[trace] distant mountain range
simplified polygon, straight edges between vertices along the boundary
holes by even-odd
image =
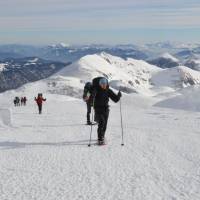
[[[11,89],[17,88],[21,86],[26,83],[35,81],[46,78],[58,71],[70,63],[66,63],[51,61],[44,60],[36,57],[28,57],[26,58],[12,58],[8,59],[8,58],[1,61],[0,62],[0,92],[2,92]]]
[[[78,60],[82,57],[87,55],[96,54],[101,52],[105,52],[112,55],[120,57],[124,59],[131,58],[147,61],[151,63],[159,63],[160,67],[165,68],[172,67],[176,65],[176,61],[174,64],[174,61],[171,63],[170,59],[163,59],[163,55],[166,54],[170,55],[180,61],[177,63],[183,65],[186,63],[189,64],[186,66],[190,67],[189,60],[200,60],[200,44],[186,44],[180,43],[160,42],[156,43],[141,45],[134,45],[130,44],[124,45],[87,45],[71,46],[63,43],[51,45],[42,46],[24,45],[0,45],[0,60],[8,58],[38,57],[43,59],[48,60],[63,62],[73,62]],[[193,65],[190,66],[193,67]]]
[[[143,51],[139,50],[136,46],[132,45],[119,45],[115,46],[97,45],[92,45],[74,46],[70,46],[63,44],[56,44],[58,45],[41,46],[39,47],[27,45],[1,45],[0,48],[0,59],[11,58],[35,57],[39,57],[43,59],[56,61],[63,62],[73,62],[77,60],[86,55],[91,54],[99,53],[103,51],[119,57],[126,58],[128,57],[138,59],[146,59],[149,57]]]
[[[38,91],[45,93],[61,94],[64,95],[81,98],[83,89],[85,83],[92,80],[93,78],[98,76],[102,76],[106,77],[109,81],[109,86],[115,89],[123,91],[125,93],[137,93],[142,94],[146,96],[152,96],[161,95],[165,93],[169,93],[169,95],[177,94],[184,88],[200,84],[200,72],[196,71],[184,66],[181,66],[163,69],[156,66],[150,64],[144,61],[130,58],[126,60],[119,57],[113,56],[104,52],[98,54],[88,55],[83,57],[77,61],[66,67],[65,67],[53,75],[48,78],[38,81],[34,83],[27,84],[22,87],[25,94],[27,90],[37,87]]]
[[[180,61],[176,58],[168,53],[166,53],[154,59],[148,61],[149,63],[157,66],[161,68],[170,68],[175,67],[180,65]]]
[[[129,92],[137,90],[137,87],[143,86],[142,82],[149,81],[147,73],[143,73],[143,63],[153,65],[161,69],[174,68],[180,66],[184,66],[200,72],[200,44],[184,44],[167,42],[165,43],[158,43],[142,45],[130,45],[132,44],[124,45],[89,45],[71,46],[63,43],[45,46],[21,45],[0,45],[0,92],[7,91],[5,90],[16,88],[26,83],[46,78],[57,72],[68,64],[73,63],[73,68],[76,64],[85,61],[87,66],[87,59],[90,55],[101,55],[101,61],[103,57],[104,62],[100,62],[102,66],[99,66],[98,72],[101,71],[100,68],[104,69],[104,65],[110,64],[110,69],[114,65],[121,66],[121,68],[129,68],[129,73],[135,76],[129,77],[120,86]],[[96,60],[92,61],[96,56],[92,56],[93,58],[90,62],[90,66],[97,65]],[[137,63],[137,73],[131,69],[136,65],[135,62]],[[115,82],[115,86],[120,84]],[[95,74],[99,76],[99,73]],[[120,78],[116,79],[120,81]]]

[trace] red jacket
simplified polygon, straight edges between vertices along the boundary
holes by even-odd
[[[36,101],[38,105],[42,105],[43,101],[45,101],[47,100],[42,97],[38,97],[34,99],[36,100],[34,101]]]

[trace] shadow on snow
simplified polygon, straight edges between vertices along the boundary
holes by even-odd
[[[89,140],[80,140],[76,141],[72,141],[58,142],[37,142],[33,143],[23,142],[9,142],[11,141],[0,142],[0,150],[12,149],[19,148],[31,147],[38,146],[52,146],[56,147],[63,146],[87,146],[89,142]],[[92,143],[96,142],[96,140],[91,140]]]

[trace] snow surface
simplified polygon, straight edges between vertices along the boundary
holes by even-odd
[[[111,200],[130,200],[134,199],[139,200],[178,199],[191,200],[199,200],[200,196],[200,150],[199,113],[181,111],[154,107],[157,99],[136,94],[130,95],[123,95],[122,102],[122,110],[124,126],[125,147],[121,146],[121,136],[119,104],[111,103],[111,109],[106,136],[108,145],[100,147],[94,145],[87,147],[91,127],[84,125],[86,120],[86,106],[84,102],[70,97],[54,94],[43,94],[47,99],[43,107],[43,114],[39,116],[33,97],[33,91],[27,95],[29,100],[26,107],[15,107],[11,105],[13,121],[13,126],[0,127],[0,199],[31,200],[60,200],[71,199],[98,200],[102,199]],[[93,125],[92,144],[95,144],[97,127]],[[0,103],[8,104],[2,97]],[[7,95],[14,95],[14,91]]]
[[[0,111],[0,127],[3,126],[11,126],[12,124],[12,113],[10,109],[5,109],[1,108]]]
[[[72,66],[67,67],[55,75],[47,79],[27,84],[18,89],[5,92],[0,95],[0,200],[64,200],[68,199],[79,200],[183,200],[200,200],[200,133],[199,129],[200,109],[199,93],[200,89],[199,85],[184,88],[182,84],[187,82],[189,77],[197,85],[199,78],[199,73],[182,66],[173,70],[163,70],[149,65],[143,61],[131,60],[125,60],[103,53],[104,54],[84,57]],[[141,81],[144,77],[148,78],[138,87],[127,87],[138,92],[129,95],[124,93],[121,100],[123,121],[125,146],[121,146],[121,137],[120,105],[110,102],[110,113],[106,135],[107,145],[99,147],[95,145],[97,136],[97,126],[92,127],[92,146],[88,148],[89,136],[91,127],[86,125],[86,105],[82,100],[73,97],[81,97],[84,83],[96,75],[102,75],[103,71],[112,84],[121,87],[126,83],[126,77]],[[41,92],[47,100],[43,106],[43,113],[39,116],[34,97]],[[27,96],[27,106],[15,107],[12,103],[15,96]],[[146,86],[146,94],[138,91],[143,91]],[[180,87],[176,86],[177,80]]]
[[[200,83],[200,72],[196,71],[184,66],[179,66],[177,67],[176,67],[165,69],[153,75],[151,79],[152,83],[158,86],[167,86],[173,88],[179,89],[184,87]]]
[[[169,108],[185,110],[197,112],[200,112],[200,101],[199,103],[200,95],[200,86],[198,85],[194,86],[192,86],[184,89],[184,90],[179,91],[179,93],[173,97],[165,99],[157,103],[156,106],[164,107]]]

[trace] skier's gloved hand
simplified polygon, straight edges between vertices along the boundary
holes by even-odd
[[[122,94],[119,90],[118,95],[118,97],[121,98]]]

